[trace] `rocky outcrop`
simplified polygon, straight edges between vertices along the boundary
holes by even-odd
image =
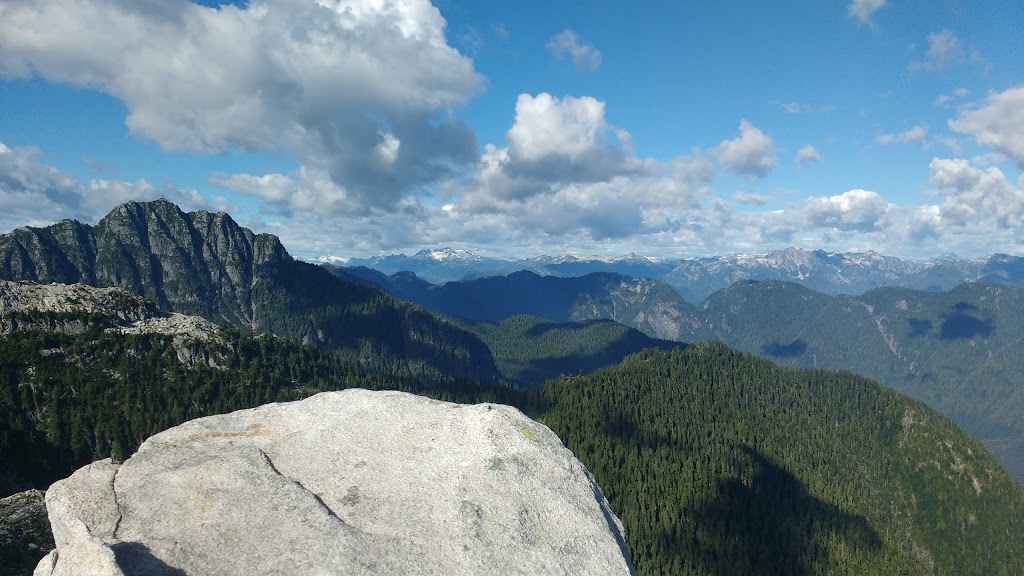
[[[417,307],[400,302],[365,284],[341,279],[322,267],[292,259],[276,236],[256,233],[237,224],[227,213],[185,212],[164,198],[150,202],[130,202],[117,206],[94,226],[67,220],[42,228],[22,227],[0,237],[0,278],[8,280],[115,287],[146,298],[161,310],[202,317],[246,332],[269,333],[325,348],[343,351],[371,368],[393,374],[439,380],[459,378],[493,382],[501,378],[489,350],[477,337]],[[60,328],[69,332],[81,327],[75,324]]]
[[[95,288],[79,284],[69,285],[56,283],[50,284],[38,284],[23,281],[15,282],[0,280],[0,335],[18,331],[57,332],[69,334],[81,333],[91,325],[98,323],[104,326],[117,326],[136,322],[160,315],[154,305],[143,298],[117,288]]]
[[[507,406],[488,404],[469,406],[441,402],[402,393],[350,390],[321,394],[299,402],[278,404],[195,420],[151,437],[124,465],[100,461],[51,486],[46,499],[58,548],[38,565],[36,575],[101,574],[628,574],[631,568],[620,525],[592,476],[549,429]]]
[[[18,576],[31,573],[33,567],[47,553],[54,549],[54,541],[50,532],[44,500],[44,493],[37,490],[29,490],[0,499],[0,576]]]
[[[96,288],[79,284],[39,284],[23,281],[15,282],[0,280],[0,337],[17,331],[76,335],[96,326],[125,335],[158,334],[173,337],[173,345],[179,361],[190,366],[203,359],[213,366],[221,366],[220,358],[200,358],[195,353],[193,342],[198,341],[210,341],[223,335],[220,329],[215,323],[200,317],[160,312],[150,301],[119,288]]]

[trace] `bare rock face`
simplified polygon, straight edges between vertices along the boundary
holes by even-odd
[[[396,392],[347,391],[320,394],[300,402],[277,404],[192,421],[152,437],[122,466],[99,461],[52,485],[46,496],[57,549],[38,564],[36,575],[105,574],[193,574],[226,575],[293,574],[532,574],[629,574],[632,570],[619,523],[592,476],[549,429],[511,407],[491,404],[463,406]]]
[[[29,490],[0,499],[0,576],[13,576],[30,573],[34,565],[48,552],[54,549],[54,543],[48,524],[43,492],[36,490]]]

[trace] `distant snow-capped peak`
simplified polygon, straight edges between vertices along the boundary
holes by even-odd
[[[435,249],[423,249],[416,253],[416,257],[424,259],[430,259],[443,262],[445,261],[470,260],[478,260],[481,258],[471,251],[462,249],[453,249],[449,247]]]
[[[350,258],[333,255],[325,255],[317,258],[317,262],[328,264],[347,264]]]

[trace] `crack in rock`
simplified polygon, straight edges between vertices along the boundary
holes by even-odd
[[[291,482],[307,493],[311,495],[320,506],[326,511],[329,516],[334,518],[341,522],[343,522],[333,510],[332,508],[328,506],[320,496],[307,488],[299,481],[283,474],[278,470],[269,456],[264,450],[257,448],[257,450],[267,465],[274,473]]]
[[[111,493],[117,513],[117,518],[111,536],[112,538],[117,539],[117,534],[123,518],[123,511],[119,501],[115,485],[118,473],[120,472],[121,466],[119,465],[112,476],[110,484]]]

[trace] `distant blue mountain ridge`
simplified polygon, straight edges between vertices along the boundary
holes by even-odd
[[[771,252],[684,259],[659,259],[632,254],[616,257],[588,256],[573,254],[527,258],[497,258],[478,255],[470,251],[447,248],[422,250],[411,256],[396,254],[344,260],[328,256],[320,258],[321,262],[350,267],[368,267],[390,275],[399,272],[413,272],[421,279],[434,284],[508,274],[522,270],[530,271],[542,276],[576,277],[596,272],[608,272],[663,281],[673,287],[688,302],[698,304],[711,294],[740,280],[778,280],[798,283],[821,293],[832,295],[845,294],[856,295],[881,286],[898,286],[930,291],[944,291],[963,283],[976,281],[1018,286],[1024,285],[1024,258],[1005,254],[998,254],[972,259],[946,255],[926,260],[906,260],[873,252],[830,252],[792,247]]]

